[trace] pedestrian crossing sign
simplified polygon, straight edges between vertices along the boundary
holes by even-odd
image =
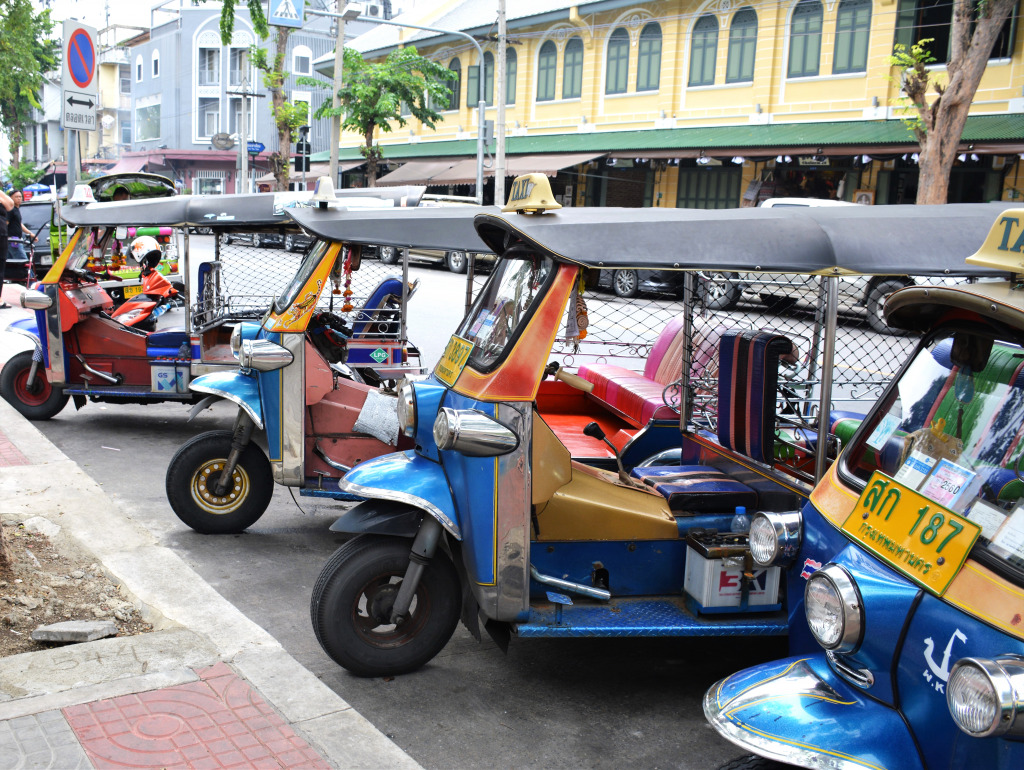
[[[303,24],[304,0],[270,0],[270,11],[268,21],[269,25],[301,28]]]

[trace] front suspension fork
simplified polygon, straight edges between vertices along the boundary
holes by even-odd
[[[39,366],[42,361],[42,351],[41,347],[37,345],[33,351],[32,362],[25,384],[26,390],[31,390],[35,382]]]
[[[436,551],[443,529],[439,521],[432,516],[426,514],[412,545],[409,564],[404,576],[392,609],[390,620],[391,624],[398,625],[406,619],[414,596],[423,573]]]
[[[252,419],[247,415],[243,409],[239,409],[233,429],[231,448],[226,461],[224,469],[213,486],[212,491],[215,496],[224,496],[231,486],[233,474],[242,453],[250,441],[255,425]]]

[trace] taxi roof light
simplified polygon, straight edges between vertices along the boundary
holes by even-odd
[[[96,201],[93,190],[90,185],[82,183],[78,183],[70,200],[69,203],[83,205],[81,204],[95,203]]]
[[[510,190],[507,204],[502,208],[502,212],[506,212],[542,214],[546,211],[552,211],[562,208],[561,204],[557,203],[551,189],[550,183],[546,175],[538,172],[517,177],[513,182]]]
[[[967,264],[1008,272],[1017,276],[1024,274],[1024,209],[1009,209],[998,215],[984,242],[977,252],[966,259]]]
[[[334,203],[336,199],[335,187],[331,178],[327,176],[322,176],[317,179],[315,185],[312,200],[318,208],[327,208],[329,204]]]

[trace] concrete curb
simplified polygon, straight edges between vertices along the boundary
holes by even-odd
[[[0,721],[121,694],[156,689],[194,679],[193,668],[222,661],[234,667],[285,720],[336,767],[368,767],[418,768],[418,764],[293,658],[273,637],[222,597],[173,551],[159,544],[156,538],[118,507],[93,480],[5,401],[0,400],[0,422],[6,435],[32,464],[5,468],[0,476],[0,513],[43,516],[63,528],[58,537],[70,537],[80,549],[93,555],[108,574],[128,590],[156,631],[138,636],[103,640],[0,659]],[[21,347],[21,341],[0,340],[0,362]]]

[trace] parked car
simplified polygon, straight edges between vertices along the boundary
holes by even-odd
[[[20,206],[23,224],[38,237],[34,242],[26,237],[23,241],[28,259],[22,260],[9,253],[5,273],[5,279],[10,282],[28,285],[39,278],[52,262],[49,233],[53,208],[53,203],[49,196],[35,196],[34,200],[26,201]]]
[[[251,233],[235,233],[223,236],[223,243],[227,244],[231,244],[235,242],[248,243],[255,248],[263,248],[267,247],[280,248],[284,246],[284,236],[276,232],[253,232]]]
[[[311,236],[302,231],[295,233],[289,233],[284,236],[283,249],[289,252],[303,252],[316,240]]]
[[[598,287],[612,291],[618,296],[624,298],[631,298],[636,296],[641,292],[670,294],[681,295],[683,288],[684,273],[670,270],[603,270],[599,271]]]
[[[461,274],[467,272],[469,261],[469,256],[467,252],[420,249],[410,249],[410,262],[423,262],[435,264],[442,264],[451,272]],[[398,265],[401,260],[401,250],[393,246],[379,246],[377,250],[377,255],[381,262],[388,265]],[[476,254],[475,270],[487,265],[488,269],[495,262],[492,254]]]

